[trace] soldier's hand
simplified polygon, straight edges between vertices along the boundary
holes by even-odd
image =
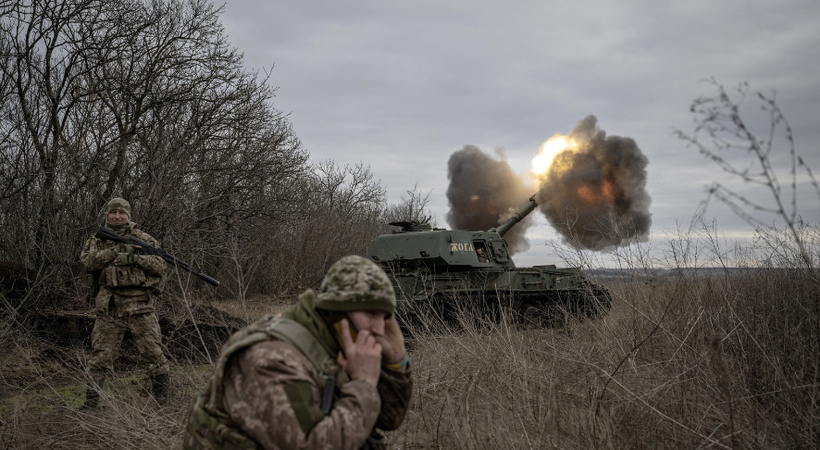
[[[402,362],[406,355],[405,341],[399,325],[396,318],[395,314],[391,314],[388,318],[385,318],[384,335],[376,338],[377,342],[382,346],[382,353],[384,360],[387,364],[398,364]]]
[[[337,361],[353,380],[362,379],[368,382],[375,387],[378,383],[381,369],[382,347],[371,333],[366,330],[359,332],[355,342],[352,339],[348,321],[344,318],[341,322],[342,333],[341,334],[344,351],[339,353]]]
[[[124,251],[119,253],[116,258],[114,264],[117,266],[125,266],[135,264],[139,261],[139,255],[135,251],[135,247],[139,247],[129,244],[122,246]]]
[[[110,248],[100,251],[98,258],[106,264],[116,260],[118,253],[116,249],[112,248]]]

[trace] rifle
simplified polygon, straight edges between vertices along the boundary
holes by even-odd
[[[126,244],[137,245],[141,247],[140,252],[147,255],[155,255],[159,256],[169,263],[173,264],[192,273],[213,286],[218,287],[221,282],[203,273],[198,271],[189,265],[163,250],[152,246],[144,241],[134,237],[124,237],[109,229],[104,227],[99,227],[95,236],[97,238]]]

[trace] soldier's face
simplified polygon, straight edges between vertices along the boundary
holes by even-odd
[[[128,222],[129,218],[128,214],[124,210],[115,209],[108,213],[107,220],[109,224],[117,226],[122,225]]]
[[[359,311],[351,312],[350,314],[354,321],[360,332],[367,329],[372,334],[377,337],[384,336],[385,328],[385,321],[388,315],[389,314],[383,311],[376,310],[374,311]]]

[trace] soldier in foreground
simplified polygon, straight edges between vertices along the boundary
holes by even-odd
[[[136,345],[143,360],[147,365],[152,384],[152,393],[161,405],[167,402],[169,379],[169,365],[161,349],[161,333],[154,306],[164,281],[165,262],[160,256],[139,254],[139,246],[117,243],[93,237],[85,242],[80,258],[86,269],[93,276],[92,291],[97,290],[96,295],[92,295],[96,319],[92,334],[92,353],[89,363],[92,381],[87,387],[85,407],[97,408],[99,400],[99,392],[106,378],[110,375],[126,329],[130,329]],[[130,204],[122,198],[115,198],[108,203],[105,226],[124,237],[134,236],[157,248],[157,240],[137,228],[135,223],[130,220],[131,210]]]
[[[199,394],[192,403],[186,426],[184,449],[386,449],[386,441],[375,429],[394,430],[400,426],[408,409],[412,391],[412,380],[403,336],[395,317],[396,298],[391,284],[385,273],[374,263],[359,256],[348,256],[334,263],[324,278],[318,296],[310,289],[299,296],[298,302],[278,316],[269,315],[233,335],[225,345],[215,365],[215,371],[204,394]]]

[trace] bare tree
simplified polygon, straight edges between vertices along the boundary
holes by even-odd
[[[416,182],[412,190],[406,190],[406,195],[401,195],[399,203],[389,205],[385,211],[384,215],[386,222],[408,221],[429,222],[434,221],[431,225],[435,225],[434,219],[427,209],[432,191],[422,192],[419,189],[418,182]]]
[[[741,114],[741,108],[749,93],[749,83],[740,83],[734,90],[735,98],[713,78],[711,82],[717,90],[717,95],[710,97],[699,97],[693,101],[690,110],[694,115],[695,130],[690,134],[676,129],[675,135],[698,149],[700,153],[714,162],[725,172],[753,185],[762,187],[770,193],[768,203],[762,198],[745,195],[715,180],[708,188],[706,199],[702,202],[693,220],[693,224],[702,220],[710,201],[713,197],[729,206],[737,215],[753,226],[769,229],[770,225],[758,214],[763,213],[779,217],[783,220],[796,245],[803,261],[809,267],[813,266],[798,229],[798,169],[805,171],[820,200],[820,188],[810,168],[796,151],[792,130],[776,101],[776,94],[754,93],[754,97],[760,102],[760,108],[768,117],[768,126],[765,134],[755,133],[748,124],[746,116]],[[785,153],[788,158],[788,188],[784,189],[781,183],[782,176],[773,160]],[[734,155],[729,152],[744,152],[753,156],[753,162],[750,166],[747,161],[733,162]]]
[[[276,273],[282,278],[279,287],[269,289],[276,292],[315,287],[331,264],[341,257],[350,254],[364,254],[373,240],[381,231],[381,214],[384,208],[386,197],[385,189],[375,177],[369,167],[363,163],[352,165],[340,165],[332,161],[325,161],[315,165],[311,174],[299,180],[300,199],[292,223],[278,229],[278,237],[282,239],[277,258],[271,258],[261,273]]]
[[[84,73],[75,38],[79,29],[88,24],[93,33],[99,24],[98,16],[93,11],[104,9],[101,2],[84,1],[80,2],[45,2],[41,3],[13,2],[5,4],[0,23],[0,41],[3,49],[2,76],[10,94],[5,96],[6,104],[3,127],[6,142],[3,160],[14,163],[3,166],[10,171],[3,175],[6,181],[4,199],[19,195],[29,201],[17,203],[13,213],[35,218],[30,223],[32,227],[21,231],[33,237],[25,250],[34,252],[31,258],[34,267],[41,270],[47,265],[48,237],[59,232],[54,219],[60,214],[58,191],[61,187],[60,170],[61,157],[72,150],[74,127],[71,120],[80,101],[74,88],[81,83]]]
[[[104,204],[113,196],[124,196],[132,202],[135,218],[158,237],[177,244],[180,251],[217,270],[226,262],[224,257],[260,228],[290,220],[298,194],[294,181],[308,173],[307,157],[286,116],[269,105],[275,91],[267,86],[268,76],[244,71],[240,55],[228,45],[219,18],[221,10],[203,0],[127,0],[115,2],[80,0],[34,2],[18,0],[0,4],[0,214],[2,259],[17,261],[38,270],[38,278],[58,291],[81,290],[83,275],[75,263],[80,245],[95,227]]]
[[[37,296],[29,296],[28,305],[76,301],[82,297],[85,276],[76,259],[83,241],[99,225],[105,203],[116,195],[131,201],[134,220],[162,242],[165,248],[223,281],[224,289],[206,291],[219,296],[285,295],[318,284],[329,265],[344,254],[363,254],[375,236],[385,231],[386,190],[365,163],[342,166],[330,160],[312,165],[287,116],[270,105],[276,91],[268,86],[270,74],[244,71],[240,54],[229,46],[219,21],[220,9],[203,0],[76,0],[36,2],[17,0],[0,4],[0,99],[0,227],[0,260],[11,260],[37,270]],[[403,206],[410,215],[422,215],[429,198],[413,190]],[[198,288],[171,277],[170,289]]]

